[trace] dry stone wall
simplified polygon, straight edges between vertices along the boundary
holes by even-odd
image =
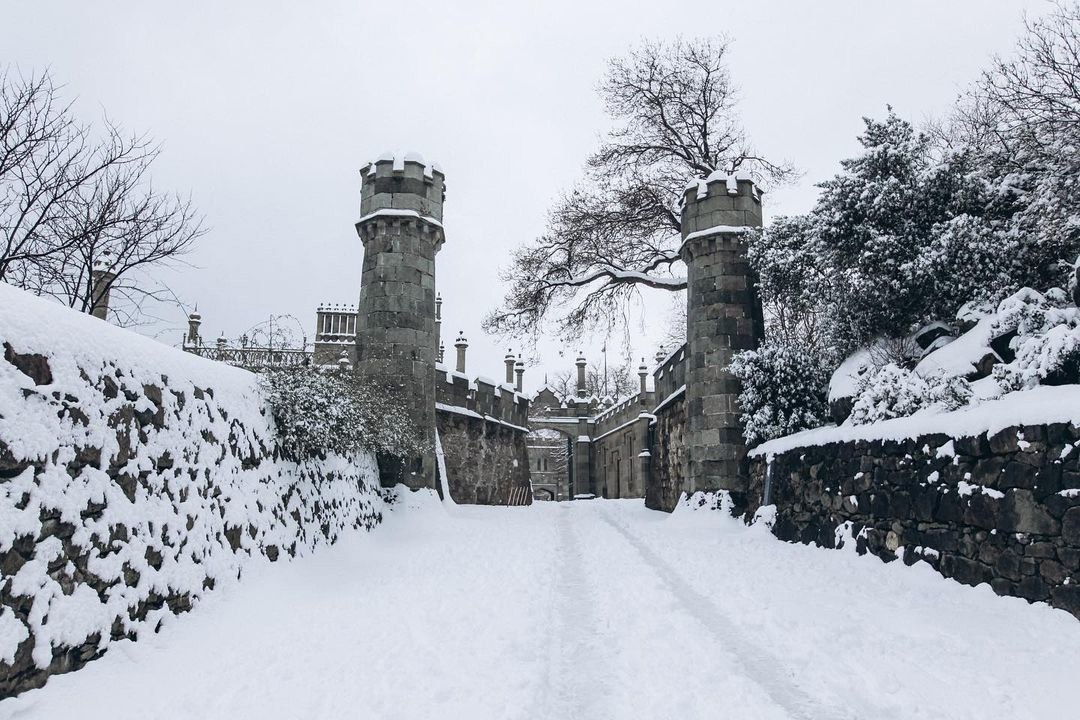
[[[748,495],[751,515],[765,501],[776,506],[773,533],[781,539],[831,548],[854,542],[858,553],[869,552],[889,562],[901,557],[904,563],[927,562],[944,576],[969,585],[987,583],[999,594],[1046,602],[1080,617],[1080,428],[1069,423],[1008,427],[996,433],[954,438],[937,433],[903,441],[854,441],[796,448],[773,456],[771,464],[760,455],[753,461]]]
[[[352,529],[370,528],[381,520],[382,503],[374,461],[368,457],[297,460],[283,456],[274,441],[274,430],[254,374],[199,358],[0,285],[0,341],[4,352],[0,367],[0,698],[42,685],[51,674],[74,670],[103,653],[113,641],[153,633],[170,616],[191,609],[207,591],[239,578],[246,563],[304,554]]]

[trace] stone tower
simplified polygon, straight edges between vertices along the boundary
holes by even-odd
[[[692,183],[685,192],[681,222],[683,242],[680,253],[688,269],[687,316],[688,357],[686,387],[688,431],[688,491],[725,489],[739,493],[746,489],[745,443],[739,419],[738,397],[741,384],[725,370],[735,352],[757,347],[765,336],[761,303],[747,256],[744,234],[762,226],[761,193],[750,179],[714,173],[705,180]]]
[[[412,488],[436,487],[434,448],[435,416],[435,358],[438,340],[435,322],[435,257],[444,242],[442,214],[445,191],[444,176],[440,169],[414,154],[385,155],[361,169],[362,180],[360,218],[355,227],[365,247],[356,328],[357,356],[356,370],[405,400],[413,418],[420,429],[426,450],[414,458],[379,458],[380,473],[383,484],[404,483]]]

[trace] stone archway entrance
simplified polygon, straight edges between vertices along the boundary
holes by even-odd
[[[536,500],[564,500],[569,499],[570,474],[572,465],[572,446],[569,435],[560,429],[548,427],[535,427],[526,437],[526,444],[530,469],[531,482]]]

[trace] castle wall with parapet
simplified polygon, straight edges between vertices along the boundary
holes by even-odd
[[[512,385],[499,385],[483,377],[470,381],[468,376],[439,365],[435,369],[436,422],[442,447],[450,496],[455,502],[469,504],[518,505],[531,503],[530,466],[526,441],[529,400],[515,391]]]

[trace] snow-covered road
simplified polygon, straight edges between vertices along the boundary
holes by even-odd
[[[261,567],[140,643],[122,643],[81,671],[53,678],[46,687],[0,703],[0,718],[152,719],[457,718],[636,718],[1077,718],[1075,683],[1080,674],[1080,622],[1061,611],[945,581],[929,569],[778,542],[760,527],[748,528],[715,512],[682,511],[670,516],[645,510],[639,501],[592,501],[517,508],[448,507],[414,496],[373,533],[357,535],[302,561]]]

